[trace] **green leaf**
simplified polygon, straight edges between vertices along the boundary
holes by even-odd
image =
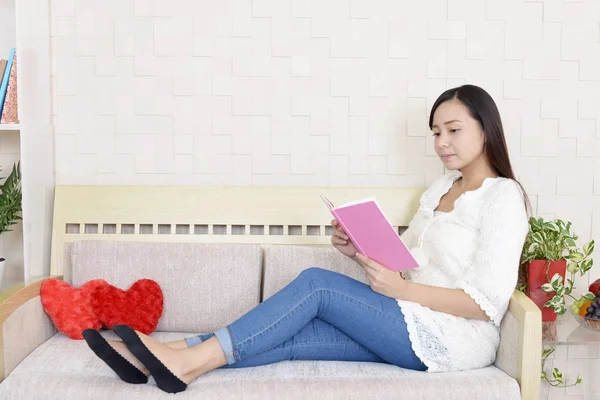
[[[549,293],[555,291],[551,284],[547,283],[541,286],[542,290]]]
[[[556,273],[552,276],[551,280],[551,284],[554,285],[562,281],[563,277],[558,273]]]
[[[532,241],[533,239],[534,243],[542,244],[544,241],[544,236],[539,232],[535,232],[532,236]]]
[[[594,293],[587,291],[582,297],[587,300],[595,300],[596,297]]]
[[[562,378],[562,373],[557,368],[553,368],[553,373],[552,371],[553,377],[553,378],[557,380],[558,378]]]
[[[554,352],[554,349],[550,348],[551,349],[544,349],[543,352],[542,356],[543,358],[547,358],[548,356]]]
[[[578,374],[575,384],[576,385],[582,383],[582,379],[580,374]]]
[[[535,242],[531,244],[528,249],[528,252],[533,252],[538,248],[540,247],[540,243],[535,243]]]
[[[563,277],[558,273],[556,273],[552,278],[550,282],[555,291],[558,291],[562,286],[563,288]]]
[[[569,262],[567,265],[567,270],[569,273],[573,273],[577,272],[578,268],[579,267],[577,263],[573,262]]]
[[[21,177],[20,170],[20,164],[18,163],[13,166],[11,174],[6,179],[4,184],[0,186],[0,234],[10,231],[10,227],[20,220],[21,205],[22,197],[20,186],[20,181]],[[4,178],[0,178],[1,181]]]
[[[564,302],[562,297],[554,295],[556,296],[553,297],[545,303],[545,306],[551,308],[555,308],[559,306]]]
[[[576,247],[577,245],[575,241],[570,237],[566,237],[564,240],[565,244],[569,247]]]
[[[581,264],[581,269],[582,275],[589,271],[592,268],[593,264],[593,259],[585,259]]]
[[[584,252],[586,256],[588,256],[594,251],[595,243],[593,239],[592,239],[584,246],[583,251]]]
[[[570,253],[564,258],[571,261],[580,262],[584,259],[585,256],[582,254],[578,252],[574,252]]]
[[[556,302],[553,296],[553,298],[549,300],[544,303],[544,306],[550,308],[554,308],[556,306]]]

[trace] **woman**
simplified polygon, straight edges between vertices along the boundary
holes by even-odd
[[[404,368],[431,372],[465,370],[485,367],[493,363],[499,343],[499,327],[516,284],[521,251],[528,230],[527,195],[515,180],[508,154],[499,112],[492,98],[480,87],[467,85],[445,91],[433,105],[428,124],[433,133],[435,150],[449,172],[437,180],[422,194],[419,208],[402,237],[409,247],[420,254],[420,268],[402,273],[394,272],[359,254],[335,220],[331,242],[334,247],[364,268],[369,284],[365,284],[340,274],[317,268],[309,268],[283,289],[229,325],[213,333],[164,344],[121,324],[113,329],[124,341],[107,341],[95,330],[85,330],[84,336],[88,344],[123,380],[133,383],[147,382],[147,375],[152,374],[161,390],[173,393],[185,390],[188,384],[206,372],[222,367],[247,367],[294,359],[365,361],[388,363]]]

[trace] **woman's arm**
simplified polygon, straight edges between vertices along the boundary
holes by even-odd
[[[485,320],[490,321],[489,317],[471,297],[461,289],[450,289],[421,284],[403,279],[401,274],[390,270],[380,264],[358,253],[352,258],[364,268],[369,282],[372,289],[377,292],[386,296],[400,300],[411,301],[436,311],[443,312],[466,318]]]
[[[409,281],[405,281],[404,289],[398,291],[397,299],[418,303],[435,311],[443,312],[466,318],[489,321],[490,319],[487,315],[473,299],[472,297],[460,289],[451,289],[438,287],[416,283]]]
[[[516,285],[521,251],[529,228],[527,216],[520,190],[513,181],[507,180],[498,184],[495,191],[489,195],[480,215],[478,245],[472,264],[457,278],[453,289],[449,289],[426,285],[404,280],[401,275],[357,254],[357,261],[364,267],[373,290],[392,298],[414,302],[433,310],[468,318],[490,321],[499,326]]]

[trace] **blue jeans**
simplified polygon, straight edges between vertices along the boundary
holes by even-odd
[[[366,361],[392,364],[404,368],[423,371],[427,368],[412,350],[404,317],[396,300],[374,292],[368,285],[342,274],[318,268],[308,268],[281,290],[226,327],[212,333],[186,338],[188,346],[194,346],[211,337],[216,336],[225,354],[227,363],[224,367],[235,368],[263,365],[286,360],[313,360]]]

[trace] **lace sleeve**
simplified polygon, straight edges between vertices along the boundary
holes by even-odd
[[[528,230],[528,220],[525,207],[520,189],[513,180],[506,180],[498,185],[498,189],[491,193],[489,200],[482,206],[479,221],[479,233],[478,248],[472,264],[463,276],[459,278],[458,286],[471,296],[474,300],[489,317],[494,324],[499,326],[506,311],[512,294],[516,286],[521,252]]]

